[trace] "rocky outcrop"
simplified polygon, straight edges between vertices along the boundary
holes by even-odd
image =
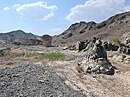
[[[48,47],[52,46],[52,37],[49,35],[44,35],[41,37],[43,41],[43,45],[46,47]]]
[[[107,54],[106,50],[103,48],[101,40],[95,40],[96,38],[94,37],[90,43],[91,44],[90,46],[88,45],[89,46],[87,50],[86,48],[87,52],[85,61],[86,60],[85,62],[83,59],[83,62],[77,64],[79,65],[76,67],[76,70],[80,73],[91,73],[102,74],[113,75],[115,74],[115,70],[118,69],[114,66],[108,61]]]

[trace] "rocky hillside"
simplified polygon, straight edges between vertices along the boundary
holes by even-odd
[[[72,24],[69,28],[59,35],[58,36],[54,36],[53,42],[55,43],[53,44],[57,44],[61,43],[62,44],[67,43],[74,42],[82,40],[90,39],[90,37],[95,36],[102,39],[111,39],[116,37],[117,38],[126,38],[128,33],[130,33],[130,12],[124,12],[126,13],[121,13],[111,17],[105,21],[104,21],[100,23],[91,22],[85,23],[87,22],[82,21],[79,23]]]
[[[6,33],[0,33],[0,41],[3,43],[14,43],[15,42],[24,43],[25,40],[30,39],[35,39],[39,36],[34,35],[31,33],[25,33],[24,31],[20,30],[15,30],[17,31],[13,31]]]

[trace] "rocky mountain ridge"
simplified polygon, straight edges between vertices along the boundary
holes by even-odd
[[[25,33],[24,31],[20,30],[15,30],[17,31],[13,31],[6,33],[0,33],[0,37],[1,43],[13,43],[17,42],[20,43],[24,43],[26,40],[31,39],[36,39],[40,36],[35,35],[31,33]]]
[[[130,33],[130,12],[125,12],[123,13],[117,14],[111,17],[105,21],[104,21],[100,23],[96,23],[92,21],[87,23],[84,21],[79,22],[79,23],[72,24],[69,28],[59,35],[55,36],[53,40],[54,42],[54,44],[63,44],[79,41],[89,39],[91,39],[89,38],[95,36],[102,39],[112,39],[113,37],[122,38],[123,34],[125,34]]]
[[[62,33],[58,35],[53,36],[53,44],[60,45],[58,44],[63,44],[74,43],[78,41],[84,41],[88,40],[92,37],[94,36],[101,39],[108,40],[112,40],[114,38],[122,39],[126,38],[130,38],[130,12],[126,12],[118,14],[117,14],[104,21],[100,23],[96,23],[93,21],[88,22],[82,21],[78,23],[73,24],[67,29]],[[6,33],[0,33],[0,43],[13,43],[18,42],[23,43],[27,40],[29,39],[33,39],[37,41],[37,39],[40,39],[40,36],[35,35],[31,33],[25,33],[24,31],[20,30],[15,30],[17,31],[13,31]]]

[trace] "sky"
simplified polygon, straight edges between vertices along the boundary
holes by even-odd
[[[127,12],[125,11],[130,11],[130,0],[0,0],[0,33],[4,33],[16,30],[22,30],[28,33],[30,33],[30,32],[36,35],[42,35],[46,34],[53,35],[57,35],[61,33],[68,28],[71,24],[82,21],[91,22],[89,21],[94,21],[98,23],[99,23],[118,13]]]

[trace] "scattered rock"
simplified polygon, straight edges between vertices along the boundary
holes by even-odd
[[[74,90],[70,87],[65,84],[65,79],[64,79],[57,75],[53,68],[47,67],[43,67],[35,65],[20,65],[22,66],[15,67],[11,69],[12,68],[8,68],[2,69],[0,71],[0,97],[86,97],[86,93],[85,95],[82,91],[78,91]]]
[[[5,49],[1,49],[0,52],[0,57],[4,56],[10,52],[12,50],[9,48],[3,48]]]
[[[130,55],[130,48],[129,47],[121,46],[120,48],[119,46],[118,52],[121,53],[125,54]]]
[[[104,42],[103,43],[103,48],[104,46],[105,50],[110,51],[117,51],[119,47],[119,46],[113,44],[107,41],[106,41]]]
[[[6,60],[5,65],[13,65],[15,63],[12,61],[7,61]]]

